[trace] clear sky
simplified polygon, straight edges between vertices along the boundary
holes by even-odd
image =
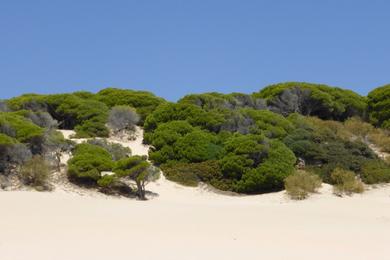
[[[6,98],[28,92],[49,93],[68,92],[78,90],[96,91],[106,87],[116,87],[148,90],[170,100],[175,100],[186,94],[210,91],[227,92],[254,92],[269,84],[286,81],[303,81],[327,84],[352,89],[364,95],[371,89],[390,82],[390,1],[361,0],[335,0],[331,1],[299,0],[181,0],[122,0],[0,0],[0,98]]]

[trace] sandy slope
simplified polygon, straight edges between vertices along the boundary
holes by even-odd
[[[67,189],[59,189],[51,193],[25,192],[0,192],[0,260],[28,260],[147,259],[197,259],[345,259],[390,259],[389,237],[390,231],[390,186],[384,186],[353,197],[340,198],[333,196],[329,185],[324,185],[320,193],[313,196],[309,200],[299,202],[288,200],[283,192],[254,196],[230,196],[217,194],[209,191],[206,187],[190,188],[183,187],[162,178],[147,188],[159,195],[146,202],[95,195],[63,192]],[[138,139],[127,144],[133,149],[133,154],[144,154],[147,150]]]

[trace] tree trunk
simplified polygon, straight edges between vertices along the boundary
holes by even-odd
[[[136,181],[137,189],[137,194],[140,200],[146,200],[145,191],[141,183],[142,182]]]

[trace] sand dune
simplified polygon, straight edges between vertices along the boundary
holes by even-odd
[[[319,194],[314,195],[305,201],[290,201],[283,192],[252,196],[231,196],[219,194],[211,191],[205,186],[194,188],[182,187],[163,178],[149,185],[148,189],[157,194],[148,201],[142,201],[98,195],[93,193],[85,194],[69,193],[60,188],[50,193],[43,193],[23,191],[15,192],[0,192],[0,204],[2,208],[0,216],[0,259],[9,260],[42,260],[165,259],[169,260],[202,259],[332,259],[389,259],[390,251],[388,239],[390,232],[390,186],[388,185],[369,190],[365,194],[342,198],[334,196],[329,185],[323,185]],[[147,149],[138,139],[126,144],[133,149],[133,154],[144,154]]]

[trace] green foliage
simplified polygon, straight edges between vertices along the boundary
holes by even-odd
[[[325,182],[330,182],[330,175],[335,168],[339,167],[356,172],[359,172],[364,161],[376,159],[376,156],[370,148],[359,139],[352,141],[351,137],[353,134],[341,123],[333,121],[325,121],[318,119],[294,115],[289,118],[296,128],[283,139],[284,143],[299,157],[304,159],[307,165],[322,177]]]
[[[0,132],[11,137],[16,139],[21,142],[31,142],[33,138],[41,137],[44,133],[43,129],[33,123],[29,120],[15,113],[7,112],[0,112]],[[4,129],[8,129],[7,131]]]
[[[48,183],[49,171],[50,173],[49,167],[46,161],[40,156],[34,156],[34,157],[25,163],[21,168],[21,178],[25,184],[34,187],[38,190],[40,191],[49,189]]]
[[[84,137],[98,137],[96,136],[104,137],[108,136],[108,130],[105,126],[108,115],[108,108],[104,103],[89,99],[83,99],[77,96],[68,94],[62,95],[54,95],[48,97],[48,102],[50,105],[55,107],[55,118],[60,121],[65,129],[75,129],[77,137],[81,138]]]
[[[137,188],[137,194],[139,199],[146,200],[145,191],[146,193],[145,187],[150,181],[154,181],[157,177],[159,172],[153,167],[151,165],[147,160],[146,162],[146,157],[138,156],[133,156],[128,158],[120,160],[116,163],[114,170],[115,173],[118,178],[122,178],[126,177],[136,182]]]
[[[106,150],[100,146],[84,143],[76,146],[73,152],[73,158],[69,160],[68,165],[68,175],[71,180],[78,183],[89,184],[95,184],[101,177],[101,171],[111,171],[114,165],[111,154]]]
[[[17,140],[4,134],[0,133],[0,145],[11,145],[17,143]]]
[[[298,111],[304,115],[313,116],[317,116],[323,119],[345,120],[349,117],[356,116],[364,116],[367,105],[365,98],[360,96],[352,91],[320,84],[316,84],[300,82],[287,82],[269,86],[254,94],[254,97],[262,98],[266,99],[269,106],[283,114],[289,114]]]
[[[193,171],[192,166],[194,164],[182,163],[178,163],[169,166],[165,165],[164,164],[161,168],[164,173],[165,176],[168,180],[173,181],[182,185],[187,186],[194,187],[198,186],[199,180],[199,179],[195,172]]]
[[[282,116],[273,112],[266,110],[243,109],[241,111],[243,115],[248,117],[252,119],[255,123],[251,128],[251,133],[259,134],[263,134],[270,138],[282,138],[286,136],[288,132],[294,129],[292,123]]]
[[[390,182],[390,165],[387,165],[384,161],[378,160],[369,160],[364,162],[360,171],[361,177],[364,182],[368,184],[385,183]]]
[[[105,126],[108,114],[108,107],[103,103],[89,98],[89,96],[85,93],[78,93],[74,94],[39,95],[33,94],[25,95],[8,100],[7,104],[13,111],[24,110],[29,110],[37,112],[48,112],[53,118],[59,122],[59,127],[66,129],[75,129],[77,133],[78,137],[83,137],[108,136],[108,130]]]
[[[216,143],[217,140],[215,136],[207,132],[199,130],[194,130],[193,132],[189,133],[177,141],[174,146],[174,150],[176,153],[179,160],[187,162],[199,162],[216,159],[222,148],[218,145]]]
[[[210,183],[214,186],[224,190],[229,188],[224,186],[223,177],[218,161],[214,160],[210,160],[205,162],[197,163],[180,163],[163,165],[162,170],[167,179],[181,184],[187,186],[197,186],[200,181]]]
[[[144,127],[147,132],[151,132],[156,129],[159,124],[165,123],[170,121],[185,120],[193,126],[198,126],[204,129],[212,131],[217,132],[220,128],[225,119],[223,114],[216,111],[206,111],[196,105],[184,103],[167,103],[158,107],[153,113],[149,115],[145,121]]]
[[[385,128],[390,129],[390,85],[386,85],[375,89],[368,94],[368,110],[370,121],[377,126]]]
[[[344,194],[350,195],[353,193],[360,193],[364,192],[364,187],[362,182],[358,179],[356,177],[354,173],[350,171],[339,168],[337,168],[332,172],[331,177],[332,182],[334,185],[334,193],[339,196],[341,196]]]
[[[97,181],[97,183],[100,187],[107,188],[115,182],[117,178],[115,175],[106,175],[104,176]]]
[[[237,183],[235,187],[236,191],[244,193],[259,193],[283,189],[283,180],[294,171],[294,165],[296,161],[296,158],[292,152],[281,142],[275,140],[270,142],[270,147],[267,158],[256,168],[247,171]]]
[[[322,181],[318,175],[305,171],[299,170],[287,177],[284,181],[286,191],[290,198],[297,200],[301,200],[307,198],[310,193],[315,193],[321,186]]]
[[[146,172],[147,168],[151,166],[149,162],[148,162],[141,156],[136,155],[131,157],[119,160],[116,164],[114,170],[118,177],[129,177],[132,179],[137,180],[137,179],[141,180],[147,177]]]
[[[165,100],[161,98],[157,97],[153,94],[149,92],[143,91],[138,91],[126,89],[106,88],[97,93],[95,99],[104,103],[111,108],[115,106],[129,106],[135,108],[137,112],[141,117],[141,125],[148,114],[149,115],[153,111],[161,104],[165,102]]]
[[[103,148],[111,154],[113,160],[116,161],[126,158],[130,156],[131,156],[131,149],[127,147],[125,147],[120,144],[115,143],[111,143],[103,139],[91,139],[93,140],[88,140],[89,145],[90,144],[99,146]]]

